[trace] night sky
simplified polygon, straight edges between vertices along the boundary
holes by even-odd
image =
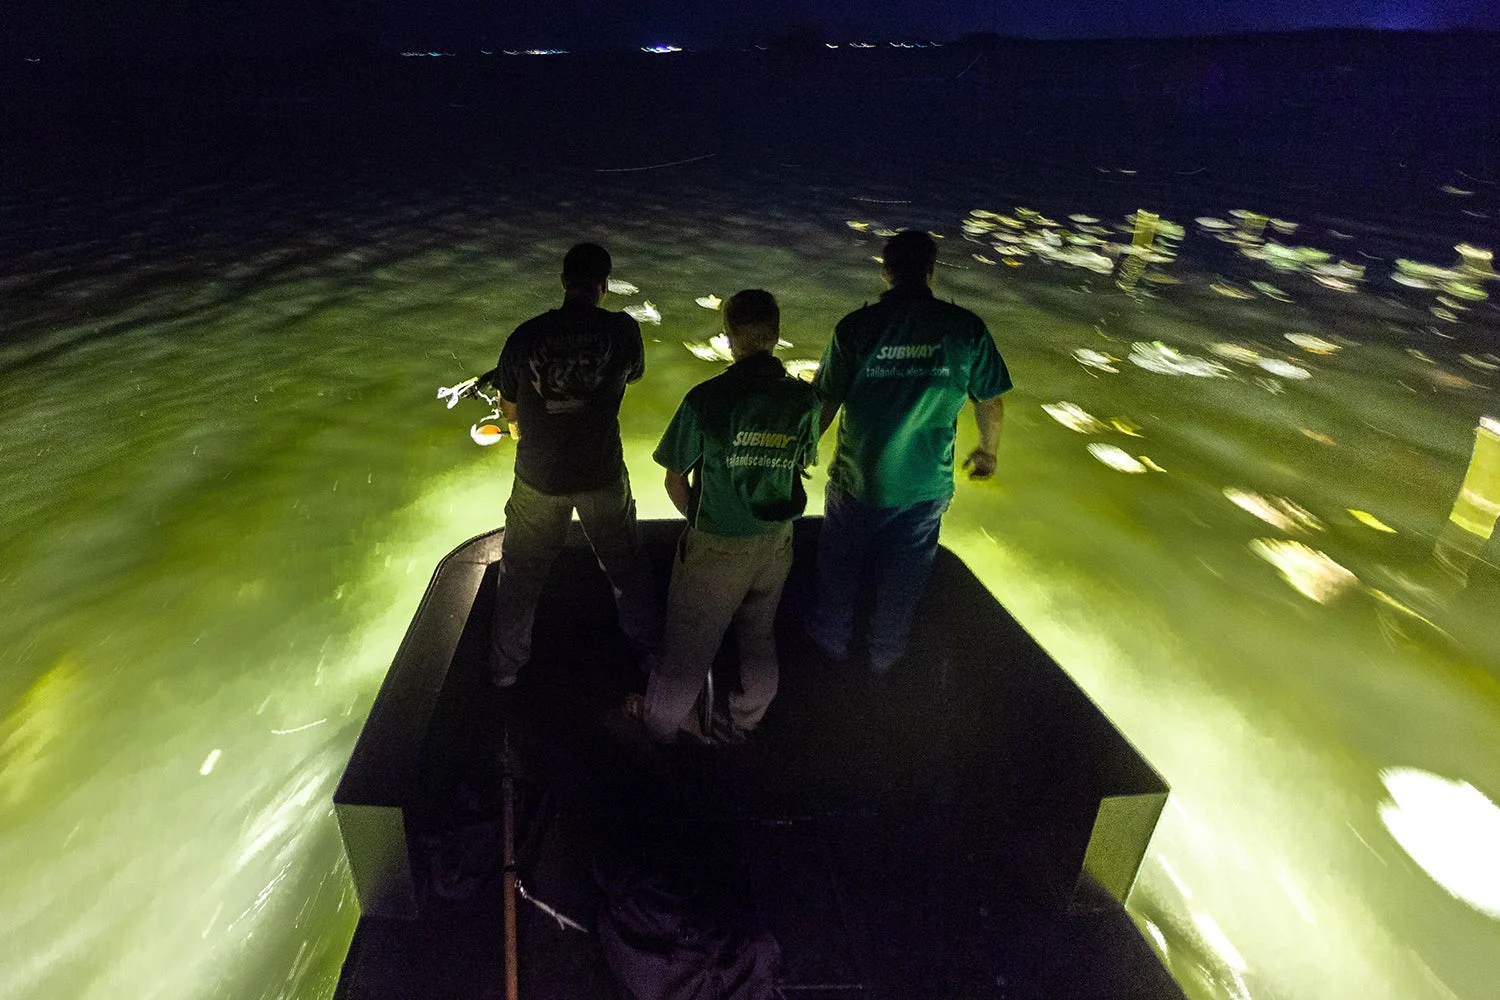
[[[1438,30],[1469,27],[1500,31],[1500,0],[1054,0],[615,0],[240,0],[25,0],[0,5],[0,47],[5,57],[116,51],[212,52],[225,49],[295,46],[345,33],[387,50],[552,47],[580,50],[667,43],[700,48],[765,43],[795,25],[815,25],[832,41],[916,38],[954,39],[976,30],[1029,38],[1144,37],[1335,27]]]

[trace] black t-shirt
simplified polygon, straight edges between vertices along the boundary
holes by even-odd
[[[516,405],[520,436],[516,452],[515,474],[535,490],[556,495],[601,488],[614,480],[623,464],[618,415],[626,384],[644,375],[644,352],[639,326],[630,316],[590,305],[566,304],[521,324],[508,338],[500,355],[496,383],[503,397]]]

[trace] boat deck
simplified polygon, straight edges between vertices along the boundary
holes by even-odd
[[[782,688],[762,727],[741,747],[659,750],[619,714],[624,695],[644,682],[614,623],[609,591],[581,537],[560,558],[538,611],[534,657],[514,690],[495,693],[484,673],[497,541],[485,535],[444,561],[373,710],[335,800],[363,910],[338,997],[503,997],[499,800],[504,759],[516,778],[518,870],[526,891],[587,930],[567,928],[534,904],[519,902],[521,998],[629,997],[602,957],[596,925],[607,885],[647,872],[665,876],[723,924],[771,933],[780,948],[779,991],[785,997],[996,998],[1180,998],[1182,994],[1121,908],[1167,792],[1159,777],[951,552],[942,551],[905,660],[885,679],[822,661],[792,627],[810,594],[817,519],[799,521],[797,561],[782,604]],[[663,591],[678,523],[644,523]],[[720,694],[735,676],[731,641],[715,666]]]

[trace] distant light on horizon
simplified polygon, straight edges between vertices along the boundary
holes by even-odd
[[[682,51],[681,47],[670,45],[656,45],[654,46],[642,47],[641,51],[654,54],[664,54],[680,52]]]

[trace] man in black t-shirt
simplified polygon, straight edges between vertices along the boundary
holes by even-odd
[[[492,641],[492,679],[497,686],[510,687],[529,657],[535,605],[552,562],[562,546],[574,510],[614,590],[622,629],[633,645],[645,652],[656,648],[661,626],[650,571],[638,543],[635,507],[621,445],[618,415],[626,386],[644,375],[644,351],[638,324],[629,315],[600,309],[611,267],[610,255],[600,246],[584,243],[571,248],[563,262],[564,305],[520,324],[504,344],[495,377],[505,415],[517,434],[514,486],[506,509]]]

